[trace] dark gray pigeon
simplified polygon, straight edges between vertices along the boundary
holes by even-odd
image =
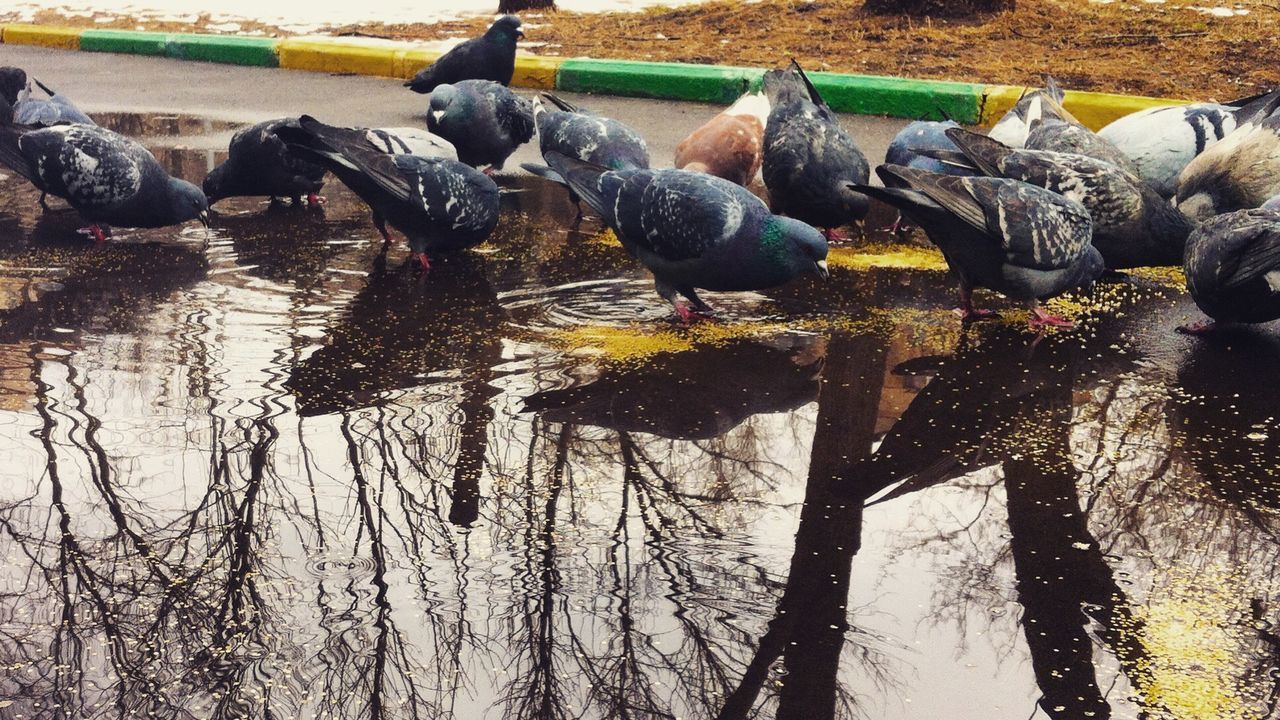
[[[508,157],[521,145],[529,141],[534,135],[533,107],[529,101],[496,82],[485,80],[466,80],[453,84],[440,85],[431,94],[427,124],[428,130],[443,138],[453,145],[460,161],[477,168],[488,165],[487,170],[500,170]]]
[[[207,200],[201,189],[186,181],[171,177],[148,150],[134,140],[94,125],[70,124],[43,128],[14,125],[0,125],[0,162],[29,180],[40,190],[64,199],[92,224],[84,230],[101,243],[107,237],[102,225],[130,227],[164,227],[196,218],[207,225]]]
[[[525,36],[520,30],[521,22],[517,16],[505,15],[496,20],[481,37],[470,39],[456,46],[437,59],[434,63],[418,72],[413,79],[403,84],[418,93],[430,93],[443,84],[455,84],[463,80],[474,79],[494,81],[505,86],[510,84],[514,71],[517,40]]]
[[[1198,226],[1189,238],[1185,266],[1188,290],[1199,308],[1212,319],[1182,326],[1179,331],[1190,334],[1202,334],[1210,331],[1219,323],[1261,323],[1280,319],[1280,196],[1271,199],[1260,208],[1240,210],[1215,217]]]
[[[240,129],[230,140],[228,159],[213,169],[203,181],[203,189],[211,205],[226,197],[249,196],[268,196],[274,201],[278,198],[292,198],[296,205],[305,194],[309,204],[316,205],[321,201],[317,194],[322,187],[327,170],[324,166],[293,152],[275,132],[282,127],[298,127],[298,120],[291,118],[280,118],[259,123]]]
[[[852,137],[841,126],[837,117],[826,104],[797,63],[793,59],[788,69],[767,71],[764,78],[764,89],[772,104],[765,132],[762,171],[773,210],[821,228],[829,240],[839,238],[832,229],[864,218],[870,208],[867,197],[851,189],[852,184],[865,184],[870,176],[868,163]]]
[[[21,91],[27,88],[28,82],[26,72],[20,68],[9,66],[2,66],[0,70],[0,98],[10,107],[16,102]]]
[[[1192,160],[1179,175],[1175,200],[1182,211],[1195,220],[1204,220],[1215,215],[1241,209],[1256,208],[1280,192],[1280,116],[1273,116],[1247,122]]]
[[[305,115],[299,119],[299,127],[282,127],[275,132],[291,146],[310,155],[333,173],[372,209],[374,223],[387,243],[391,242],[386,223],[406,234],[415,259],[426,269],[430,268],[427,253],[458,251],[478,244],[490,235],[498,222],[499,192],[497,185],[486,175],[460,162],[444,158],[386,154],[370,141],[364,129],[331,127]]]
[[[544,92],[534,101],[534,114],[539,140],[540,152],[545,158],[548,152],[556,152],[566,156],[612,170],[647,169],[650,164],[647,143],[636,131],[619,121],[598,115],[577,106],[551,93]],[[532,173],[564,185],[563,179],[547,166],[525,163],[521,167]],[[570,189],[571,199],[579,205],[579,218],[581,209],[578,196]],[[547,104],[553,105],[556,109],[548,109]]]
[[[1138,177],[1109,163],[1082,155],[1025,149],[1010,148],[988,137],[959,128],[946,130],[947,137],[985,174],[1022,181],[1050,190],[1082,204],[1089,210],[1093,221],[1092,243],[1102,255],[1109,269],[1178,265],[1182,262],[1187,238],[1193,223]]]
[[[1088,210],[1078,202],[1024,182],[1002,178],[950,176],[898,166],[883,165],[876,170],[886,187],[858,186],[859,190],[899,208],[923,227],[931,241],[940,248],[960,282],[962,318],[970,320],[993,314],[972,308],[971,294],[974,287],[985,287],[1030,304],[1032,328],[1047,326],[1071,327],[1069,322],[1045,312],[1038,302],[1097,279],[1104,270],[1103,258],[1090,243],[1092,224]]]
[[[97,124],[69,100],[41,83],[36,78],[31,79],[49,98],[34,98],[29,87],[24,87],[19,93],[17,100],[13,106],[13,123],[34,126],[38,125],[47,126],[59,123],[78,123],[90,125]]]
[[[1066,111],[1058,100],[1049,95],[1042,95],[1033,100],[1027,116],[1029,130],[1025,143],[1025,148],[1083,155],[1105,161],[1136,175],[1140,173],[1133,160],[1112,143],[1102,138],[1082,124]]]
[[[827,243],[816,229],[798,220],[774,215],[759,198],[735,183],[703,173],[675,169],[652,170],[644,169],[610,170],[551,151],[545,156],[554,171],[614,230],[624,247],[654,274],[657,292],[672,305],[686,323],[692,316],[690,309],[676,300],[677,293],[687,298],[698,313],[711,312],[710,307],[697,296],[696,289],[719,291],[759,290],[778,286],[805,272],[827,277]]]

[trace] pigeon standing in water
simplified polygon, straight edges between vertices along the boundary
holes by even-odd
[[[1189,239],[1185,263],[1188,290],[1199,308],[1212,319],[1182,326],[1179,331],[1189,334],[1202,334],[1211,331],[1219,323],[1261,323],[1280,319],[1280,196],[1269,199],[1261,208],[1241,210],[1214,217],[1196,228]]]
[[[58,123],[79,123],[91,125],[96,124],[91,118],[66,98],[47,87],[32,77],[33,82],[50,97],[44,99],[32,97],[30,87],[24,87],[13,105],[13,122],[25,125],[52,125]]]
[[[406,235],[415,260],[426,270],[430,267],[427,253],[458,251],[476,245],[489,236],[498,222],[499,192],[497,185],[486,175],[460,162],[444,158],[386,154],[371,142],[365,130],[329,126],[305,115],[300,118],[298,127],[282,127],[275,132],[287,143],[324,165],[371,208],[374,222],[386,243],[392,242],[386,227],[388,223]]]
[[[947,130],[947,135],[982,172],[989,175],[1023,181],[1052,191],[1083,204],[1090,212],[1093,222],[1092,243],[1102,255],[1109,269],[1178,265],[1182,263],[1187,237],[1193,228],[1190,220],[1159,195],[1142,179],[1109,163],[1083,155],[1010,148],[988,137],[959,128]]]
[[[211,205],[222,198],[241,196],[268,196],[273,202],[278,198],[292,198],[296,205],[304,195],[311,206],[321,202],[317,194],[324,183],[325,167],[294,152],[275,133],[281,127],[298,127],[298,120],[289,118],[282,118],[263,122],[238,130],[230,141],[228,159],[213,169],[203,181],[203,189]]]
[[[704,172],[747,187],[753,181],[761,167],[764,129],[770,110],[769,102],[762,92],[744,94],[731,106],[694,131],[677,145],[674,163],[676,168]]]
[[[974,287],[985,287],[1030,304],[1032,327],[1072,327],[1070,322],[1047,313],[1038,302],[1097,279],[1105,269],[1102,257],[1090,243],[1093,227],[1088,210],[1078,202],[1021,181],[999,178],[950,176],[898,166],[883,165],[877,171],[886,187],[858,186],[861,191],[901,209],[923,227],[931,241],[940,248],[960,283],[962,316],[966,321],[994,314],[972,308],[971,294]]]
[[[440,57],[431,65],[418,72],[412,80],[405,82],[405,86],[420,94],[432,93],[439,85],[457,83],[463,80],[474,79],[494,81],[505,86],[510,84],[514,71],[517,40],[525,35],[520,30],[521,22],[517,16],[505,15],[496,20],[481,37],[470,39],[458,45]]]
[[[453,84],[440,85],[431,94],[427,123],[428,130],[443,138],[453,145],[460,161],[477,168],[487,166],[486,171],[500,170],[508,157],[521,145],[529,141],[534,135],[533,107],[529,101],[496,82],[484,80],[466,80]]]
[[[773,210],[821,228],[829,240],[839,239],[833,228],[862,219],[869,210],[869,198],[851,189],[852,184],[866,184],[869,176],[868,163],[851,136],[841,127],[837,117],[826,104],[794,59],[787,70],[771,70],[765,74],[764,88],[772,103],[764,138],[763,176]]]
[[[639,169],[613,171],[551,151],[545,156],[550,165],[615,232],[625,248],[654,274],[656,291],[671,304],[686,323],[694,313],[676,299],[679,294],[691,301],[694,311],[708,314],[712,309],[697,296],[696,289],[731,291],[759,290],[778,286],[805,272],[827,277],[827,243],[817,229],[797,220],[772,214],[761,200],[741,186],[708,174],[674,169],[653,170]]]
[[[108,236],[102,225],[150,228],[168,226],[196,218],[207,225],[207,200],[201,189],[186,181],[171,177],[148,150],[134,140],[94,125],[70,124],[37,129],[19,125],[0,125],[0,162],[29,180],[40,190],[64,199],[92,224],[83,230],[102,243]]]

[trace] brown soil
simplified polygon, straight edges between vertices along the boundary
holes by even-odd
[[[1182,3],[1201,0],[1167,0],[1163,3],[1117,0],[1104,4],[1082,0],[1019,0],[1017,9],[974,20],[947,20],[873,15],[862,10],[862,0],[763,0],[759,2],[726,2],[637,13],[594,14],[554,13],[528,18],[527,40],[546,44],[532,49],[541,54],[773,67],[793,56],[809,69],[1021,85],[1038,84],[1043,73],[1053,73],[1066,88],[1161,96],[1227,100],[1275,86],[1280,62],[1280,5],[1254,0],[1202,0],[1207,7],[1226,1],[1229,7],[1247,9],[1248,15],[1213,17]],[[486,16],[434,24],[342,26],[328,29],[330,33],[408,39],[431,39],[477,34],[490,20]],[[112,27],[150,26],[144,21],[95,22],[93,18],[45,19],[41,21]],[[245,24],[245,29],[274,34],[269,26]],[[154,29],[179,30],[172,22]]]

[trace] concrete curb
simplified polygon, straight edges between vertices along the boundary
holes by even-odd
[[[0,25],[0,42],[89,51],[163,56],[180,59],[324,72],[408,78],[440,55],[411,43],[360,44],[321,38],[275,38],[52,27],[26,24]],[[726,104],[737,98],[746,86],[758,87],[764,71],[756,68],[631,61],[558,58],[519,54],[512,85],[517,87],[708,102]],[[840,112],[920,119],[951,118],[961,123],[990,125],[1012,106],[1024,91],[1022,87],[816,72],[810,78],[833,109]],[[1088,92],[1067,92],[1065,107],[1094,130],[1133,111],[1186,101]]]

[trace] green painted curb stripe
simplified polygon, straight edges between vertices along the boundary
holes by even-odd
[[[81,33],[81,49],[89,51],[165,56],[174,58],[242,65],[273,67],[279,66],[276,51],[277,39],[264,38],[177,33],[173,34],[132,31],[89,29]]]
[[[758,85],[763,75],[763,70],[710,65],[690,65],[671,63],[570,59],[562,63],[557,74],[556,89],[571,92],[583,92],[720,103],[725,104],[733,102],[743,92],[744,84]]]
[[[562,64],[557,75],[557,89],[569,92],[583,92],[731,104],[743,91],[744,83],[757,87],[765,71],[759,69],[706,65],[577,59],[569,59]],[[984,86],[978,84],[825,73],[811,73],[810,78],[831,107],[838,112],[890,115],[915,119],[942,119],[944,112],[958,122],[973,124],[978,120]]]

